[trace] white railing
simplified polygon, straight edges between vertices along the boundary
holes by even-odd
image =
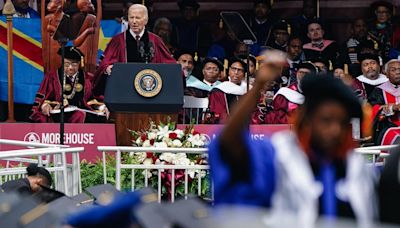
[[[184,170],[184,192],[185,198],[187,198],[188,190],[188,170],[194,171],[198,169],[199,173],[197,176],[198,186],[197,194],[201,196],[201,186],[202,182],[201,171],[209,171],[209,165],[175,165],[153,164],[149,165],[141,164],[122,164],[121,155],[123,153],[149,152],[152,153],[170,153],[203,154],[208,154],[208,148],[157,148],[149,147],[107,146],[97,146],[98,150],[102,153],[103,170],[104,184],[108,183],[107,182],[106,157],[106,153],[115,152],[116,166],[115,165],[116,171],[115,184],[117,189],[121,190],[121,169],[131,169],[131,190],[135,190],[135,170],[144,170],[144,186],[148,187],[148,170],[157,170],[157,181],[158,201],[161,202],[162,188],[162,182],[161,173],[167,170],[171,170],[172,177],[175,177],[175,170]],[[171,178],[171,202],[174,202],[175,198],[175,178]]]
[[[0,169],[0,177],[5,175],[5,180],[12,179],[16,179],[16,174],[18,178],[25,176],[26,172],[26,167],[20,167],[24,163],[37,163],[41,166],[46,166],[46,169],[54,173],[54,185],[56,189],[61,191],[70,196],[78,194],[82,191],[80,172],[80,158],[79,153],[84,151],[83,147],[68,148],[70,146],[63,145],[47,144],[21,141],[4,139],[0,139],[0,144],[4,144],[23,147],[28,147],[29,149],[10,150],[6,151],[0,151],[0,160],[3,160],[7,162],[6,168]],[[66,154],[71,154],[72,159],[72,163],[68,165],[67,161]],[[10,162],[19,162],[19,167],[10,167]],[[54,167],[49,166],[51,157],[53,157]],[[45,160],[41,159],[46,156]],[[61,178],[61,182],[57,180]],[[1,182],[3,178],[0,178]]]
[[[356,148],[355,151],[357,153],[368,156],[368,155],[372,156],[372,163],[376,165],[383,165],[386,157],[387,157],[391,154],[388,152],[400,149],[400,145],[379,145],[381,146],[376,146],[362,147]],[[383,159],[381,163],[376,162],[379,160],[379,158]]]

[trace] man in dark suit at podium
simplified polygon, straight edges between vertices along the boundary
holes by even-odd
[[[129,29],[113,37],[106,49],[103,55],[103,59],[100,64],[96,72],[94,80],[95,87],[93,92],[97,95],[101,95],[104,94],[105,84],[107,75],[111,75],[113,64],[119,62],[159,63],[176,63],[176,60],[171,55],[168,49],[163,42],[162,39],[153,33],[147,31],[146,26],[148,22],[148,12],[146,7],[140,4],[134,4],[129,7],[128,12],[128,21]]]

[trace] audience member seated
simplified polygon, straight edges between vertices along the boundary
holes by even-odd
[[[393,37],[394,26],[391,21],[392,14],[393,10],[393,4],[386,1],[379,1],[372,3],[370,8],[373,10],[376,17],[372,22],[369,27],[368,36],[378,44],[379,52],[378,54],[386,61],[393,43],[399,41],[400,37]]]
[[[254,2],[253,9],[254,17],[253,17],[249,20],[249,24],[250,28],[253,32],[255,35],[257,39],[257,44],[260,46],[265,46],[268,39],[271,34],[271,28],[274,23],[273,19],[270,17],[271,7],[271,2],[268,0],[255,0]]]
[[[165,17],[160,17],[162,18],[159,18],[155,21],[153,29],[154,34],[155,34],[162,38],[163,41],[166,46],[169,50],[172,55],[174,56],[175,52],[177,49],[177,45],[173,44],[172,43],[172,36],[173,28],[172,24],[169,19]]]
[[[272,107],[268,106],[266,101],[264,100],[259,101],[256,111],[252,113],[252,117],[251,124],[286,124],[290,123],[290,118],[299,105],[303,104],[304,100],[304,96],[302,94],[301,85],[301,81],[306,75],[311,73],[314,74],[318,72],[318,68],[310,62],[303,62],[298,65],[298,69],[296,73],[296,82],[292,84],[288,87],[284,87],[280,88],[273,98]]]
[[[182,50],[175,53],[175,58],[177,59],[177,63],[181,65],[182,71],[184,75],[186,80],[190,79],[189,78],[192,74],[195,66],[194,63],[194,58],[192,52]]]
[[[317,8],[316,1],[310,0],[304,0],[303,3],[302,12],[301,10],[301,15],[294,17],[291,21],[292,26],[293,24],[293,34],[299,36],[302,41],[302,43],[308,43],[310,40],[307,34],[308,29],[307,28],[309,23],[317,18]]]
[[[228,75],[229,81],[226,81],[219,84],[213,89],[211,91],[209,95],[209,104],[211,113],[213,113],[216,119],[216,123],[224,123],[229,115],[232,105],[237,102],[242,95],[246,93],[247,88],[247,84],[244,82],[245,70],[247,66],[241,59],[235,58],[230,61]]]
[[[383,74],[380,73],[379,58],[379,56],[374,54],[360,54],[358,57],[359,63],[360,61],[361,67],[362,75],[358,76],[355,83],[359,83],[363,89],[363,91],[361,95],[365,101],[366,101],[374,89],[376,87],[388,81],[387,77]]]
[[[97,100],[93,99],[92,92],[92,87],[91,80],[93,76],[89,73],[83,71],[81,63],[83,62],[84,55],[80,50],[74,47],[69,46],[65,48],[65,59],[64,66],[61,66],[57,71],[52,71],[46,73],[36,96],[34,105],[32,109],[33,113],[30,117],[32,121],[41,123],[56,122],[60,122],[60,102],[63,100],[66,109],[64,119],[66,123],[102,122],[106,121],[104,117],[100,117],[95,113],[106,116],[108,119],[108,111],[104,104],[98,102]],[[61,74],[61,67],[64,67],[64,76],[66,77],[66,81],[63,99],[61,97],[63,77]],[[94,112],[92,113],[85,112],[86,109]],[[61,56],[61,50],[57,53]]]
[[[351,36],[345,43],[342,51],[342,55],[341,57],[343,62],[347,64],[352,64],[356,63],[358,59],[357,57],[357,53],[359,50],[359,44],[367,39],[367,27],[366,23],[364,19],[359,18],[354,21],[351,26]]]
[[[185,91],[185,95],[197,97],[202,98],[207,97],[210,91],[221,83],[218,79],[220,74],[223,69],[223,66],[221,62],[215,58],[206,58],[202,63],[202,71],[203,79],[202,81],[195,77],[196,76],[191,75],[187,78]]]
[[[255,74],[256,70],[257,60],[255,56],[250,54],[249,57],[249,64],[247,61],[247,56],[245,55],[241,55],[236,57],[243,59],[241,60],[247,64],[248,64],[249,72],[248,71],[249,75],[248,74],[249,80],[249,81],[251,87],[254,82],[255,78]],[[247,72],[246,73],[247,75]]]
[[[298,64],[305,61],[305,58],[302,47],[303,45],[301,40],[300,37],[296,36],[290,36],[288,40],[287,53],[287,57],[288,67],[289,65],[288,71],[286,74],[288,77],[288,85],[292,85],[291,84],[296,82],[297,81],[296,77],[296,73],[298,68]]]
[[[193,52],[199,51],[200,56],[205,56],[208,48],[211,42],[211,38],[210,33],[208,29],[199,19],[199,10],[200,6],[196,0],[181,0],[177,2],[179,8],[180,16],[177,20],[173,22],[175,30],[176,43],[178,44],[180,49],[187,50]]]
[[[29,6],[29,2],[32,0],[12,0],[12,2],[14,6],[16,12],[13,16],[13,17],[22,18],[40,18],[40,14],[34,10],[34,9]],[[0,10],[0,16],[2,16],[2,10]]]
[[[332,67],[332,62],[329,60],[328,60],[321,58],[317,58],[315,59],[306,59],[309,61],[313,63],[318,69],[318,74],[322,74],[326,75],[329,71],[333,70]]]
[[[330,60],[335,65],[338,55],[338,50],[337,45],[335,41],[329,40],[324,39],[324,31],[321,23],[319,20],[315,20],[310,22],[307,28],[307,36],[310,38],[311,42],[303,45],[303,49],[307,60],[316,59],[321,59]]]
[[[400,61],[396,59],[397,60],[391,60],[384,65],[384,70],[389,80],[375,87],[370,95],[369,94],[368,100],[373,107],[373,116],[376,122],[374,131],[376,134],[374,138],[375,144],[380,145],[383,136],[387,130],[391,127],[400,127],[400,102],[399,104],[400,96]]]
[[[272,29],[272,35],[267,42],[267,49],[275,49],[283,51],[287,51],[288,38],[289,38],[291,28],[290,24],[285,21],[286,20],[281,20],[274,24],[274,25]]]

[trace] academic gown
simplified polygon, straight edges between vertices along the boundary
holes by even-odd
[[[107,76],[105,73],[106,68],[110,65],[120,62],[122,63],[131,62],[145,62],[144,59],[140,58],[136,42],[137,41],[132,39],[129,29],[113,37],[107,47],[103,54],[103,58],[98,67],[95,74],[94,79],[94,95],[104,95],[105,88]],[[171,55],[168,49],[165,45],[160,37],[151,32],[145,31],[142,38],[146,50],[150,50],[149,43],[152,42],[154,54],[150,61],[152,63],[176,63],[176,61]]]
[[[323,42],[324,46],[322,48],[314,47],[313,47],[311,43],[304,44],[303,47],[303,51],[307,60],[314,60],[319,59],[330,60],[334,66],[335,62],[336,63],[338,56],[338,48],[336,42],[335,42],[331,40],[323,40]],[[329,65],[325,67],[329,68]]]
[[[396,127],[400,126],[400,112],[395,112],[390,115],[386,116],[387,117],[381,120],[376,116],[380,113],[381,106],[389,104],[400,104],[400,87],[396,88],[390,81],[388,81],[378,86],[373,90],[368,98],[369,101],[372,106],[372,114],[373,120],[377,121],[374,125],[374,130],[377,134],[374,137],[375,143],[380,144],[383,139],[385,133],[392,127]]]
[[[61,101],[61,86],[62,78],[59,72],[51,71],[46,74],[37,93],[35,98],[34,105],[32,108],[32,114],[29,118],[34,122],[46,123],[51,122],[59,122],[59,114],[51,114],[50,117],[43,114],[41,108],[41,107],[45,101]],[[79,70],[79,82],[83,87],[82,91],[80,92],[77,91],[72,99],[68,99],[68,104],[80,108],[91,110],[93,109],[86,103],[92,98],[92,85],[90,79],[93,76],[89,73],[85,73],[81,70]],[[85,123],[86,113],[81,111],[77,110],[72,112],[65,112],[65,123]],[[73,84],[69,80],[67,76],[67,84]],[[71,92],[65,91],[66,96],[72,93]]]
[[[304,96],[300,93],[298,87],[296,83],[288,87],[283,87],[278,90],[273,99],[272,109],[268,110],[268,108],[262,103],[264,102],[259,102],[256,109],[252,114],[251,119],[251,124],[288,124],[289,115],[294,112],[295,109],[304,102]]]
[[[209,104],[210,112],[214,113],[216,119],[219,119],[218,123],[224,123],[229,115],[232,104],[239,100],[240,96],[246,93],[246,83],[242,82],[240,86],[233,83],[229,81],[225,81],[216,86],[214,89],[212,89],[209,95]]]
[[[374,188],[372,170],[366,168],[363,158],[355,153],[349,153],[345,162],[320,162],[318,168],[312,165],[298,142],[297,138],[293,132],[284,131],[276,133],[269,139],[261,141],[251,140],[250,134],[244,133],[243,138],[247,153],[247,164],[243,164],[240,170],[233,168],[220,153],[229,148],[221,144],[218,137],[212,141],[209,147],[209,159],[214,187],[215,205],[235,204],[259,206],[270,208],[271,220],[278,223],[287,216],[294,215],[299,227],[310,227],[314,224],[318,214],[334,217],[339,216],[355,216],[362,225],[371,224],[375,214]]]
[[[203,98],[208,97],[209,92],[216,86],[220,84],[222,82],[218,81],[217,81],[211,86],[202,81],[201,81],[194,76],[191,75],[187,77],[186,82],[186,89],[185,87],[184,95],[197,97],[199,98]]]
[[[376,87],[388,81],[387,77],[385,75],[381,74],[380,74],[378,78],[374,80],[369,79],[363,75],[361,75],[356,78],[354,83],[357,84],[361,85],[363,89],[363,91],[361,92],[364,99],[370,101],[368,100],[370,95],[375,88]]]
[[[24,178],[20,179],[8,181],[3,184],[2,184],[0,188],[2,192],[10,193],[13,192],[17,192],[18,194],[25,195],[30,195],[33,193],[28,179],[27,178]]]

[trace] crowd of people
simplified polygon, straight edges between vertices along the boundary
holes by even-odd
[[[394,7],[391,3],[384,1],[374,2],[371,6],[375,18],[361,18],[354,20],[351,26],[351,37],[343,44],[327,38],[325,34],[329,34],[329,24],[321,18],[317,18],[317,7],[314,1],[304,1],[301,16],[293,18],[277,19],[270,16],[273,9],[270,1],[256,0],[253,5],[253,12],[247,22],[257,41],[249,46],[237,39],[235,31],[229,31],[228,26],[214,27],[206,26],[199,20],[198,13],[201,5],[195,0],[181,0],[177,4],[181,16],[175,21],[164,17],[156,18],[151,14],[153,1],[146,1],[144,6],[133,0],[125,0],[123,14],[118,20],[123,30],[110,41],[94,74],[83,72],[81,62],[85,55],[77,47],[67,47],[64,71],[67,76],[67,84],[64,102],[78,108],[75,112],[84,113],[77,117],[68,117],[67,122],[104,122],[109,116],[109,112],[102,102],[107,79],[111,73],[114,62],[177,63],[181,65],[185,84],[184,95],[209,99],[208,115],[199,121],[205,123],[224,124],[231,111],[231,107],[253,86],[256,71],[265,59],[261,57],[263,52],[269,50],[279,50],[285,53],[287,61],[279,76],[271,86],[264,89],[256,107],[251,114],[251,124],[292,124],[291,116],[304,101],[300,82],[310,73],[324,74],[328,73],[344,81],[358,96],[366,111],[373,112],[367,120],[373,123],[385,120],[383,124],[376,124],[383,130],[389,127],[398,126],[399,104],[399,49],[400,27],[392,22]],[[36,122],[57,122],[57,113],[54,109],[59,108],[58,84],[59,72],[47,72],[36,97],[30,120]],[[31,18],[31,9],[25,1],[14,0],[18,17],[23,17],[23,13]],[[101,115],[91,119],[83,110],[89,110]],[[71,50],[80,54],[74,57],[68,56]],[[375,137],[377,144],[382,136],[376,133]]]

